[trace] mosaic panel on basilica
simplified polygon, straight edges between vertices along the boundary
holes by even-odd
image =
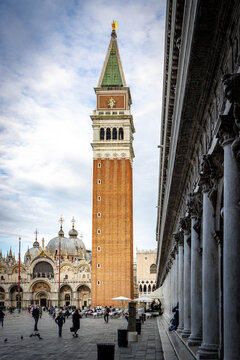
[[[0,307],[18,307],[18,301],[22,302],[20,307],[25,308],[31,304],[37,304],[41,306],[57,306],[59,301],[59,253],[60,255],[60,306],[62,307],[70,305],[82,308],[91,304],[91,251],[87,250],[81,238],[78,238],[78,233],[74,227],[74,218],[72,224],[72,229],[68,232],[69,237],[65,237],[62,224],[57,236],[50,240],[45,247],[43,238],[42,245],[38,242],[36,230],[36,237],[32,247],[28,249],[24,256],[24,262],[21,262],[20,269],[20,294],[18,290],[18,284],[19,262],[12,253],[11,249],[5,258],[0,252]]]

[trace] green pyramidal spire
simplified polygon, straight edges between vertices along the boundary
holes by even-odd
[[[113,21],[112,28],[111,38],[110,42],[106,56],[101,74],[98,84],[98,87],[105,86],[121,86],[125,87],[126,83],[122,67],[117,41],[117,35],[116,33],[117,23]]]
[[[115,46],[114,42],[112,42],[112,47],[110,53],[105,71],[101,85],[119,85],[119,86],[123,85],[123,83],[120,72]]]

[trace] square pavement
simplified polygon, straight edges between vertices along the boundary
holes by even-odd
[[[71,317],[69,317],[63,327],[62,337],[58,338],[58,327],[54,320],[47,312],[43,312],[43,316],[39,320],[38,325],[39,333],[42,338],[42,341],[36,336],[29,337],[34,333],[34,320],[31,315],[27,311],[23,311],[19,314],[16,312],[12,314],[5,313],[4,324],[3,329],[0,325],[0,356],[1,360],[23,360],[34,359],[41,360],[46,359],[50,360],[57,359],[65,360],[74,359],[80,359],[97,360],[97,344],[104,343],[110,343],[115,344],[115,360],[127,359],[142,360],[164,360],[156,319],[149,319],[141,326],[141,335],[138,336],[138,342],[134,343],[129,343],[127,348],[118,346],[117,329],[126,329],[127,323],[125,319],[113,319],[109,318],[109,323],[105,323],[103,317],[95,319],[91,317],[80,319],[80,329],[78,332],[79,338],[73,338],[70,329],[72,325]]]

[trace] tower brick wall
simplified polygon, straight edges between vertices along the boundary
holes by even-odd
[[[111,300],[113,297],[124,296],[131,298],[133,297],[133,234],[132,191],[132,167],[129,159],[99,159],[93,161],[93,195],[92,244],[93,248],[92,263],[92,305],[121,305]],[[100,251],[97,250],[100,246]]]

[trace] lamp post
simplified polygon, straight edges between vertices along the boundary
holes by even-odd
[[[61,238],[59,235],[59,280],[58,295],[58,306],[60,309],[60,274],[61,258]]]
[[[20,254],[21,248],[21,237],[19,237],[19,259],[18,274],[18,301],[17,303],[19,311],[20,312],[21,307],[20,292],[20,281],[21,277],[20,273],[21,265],[20,267],[21,262],[21,258]]]

